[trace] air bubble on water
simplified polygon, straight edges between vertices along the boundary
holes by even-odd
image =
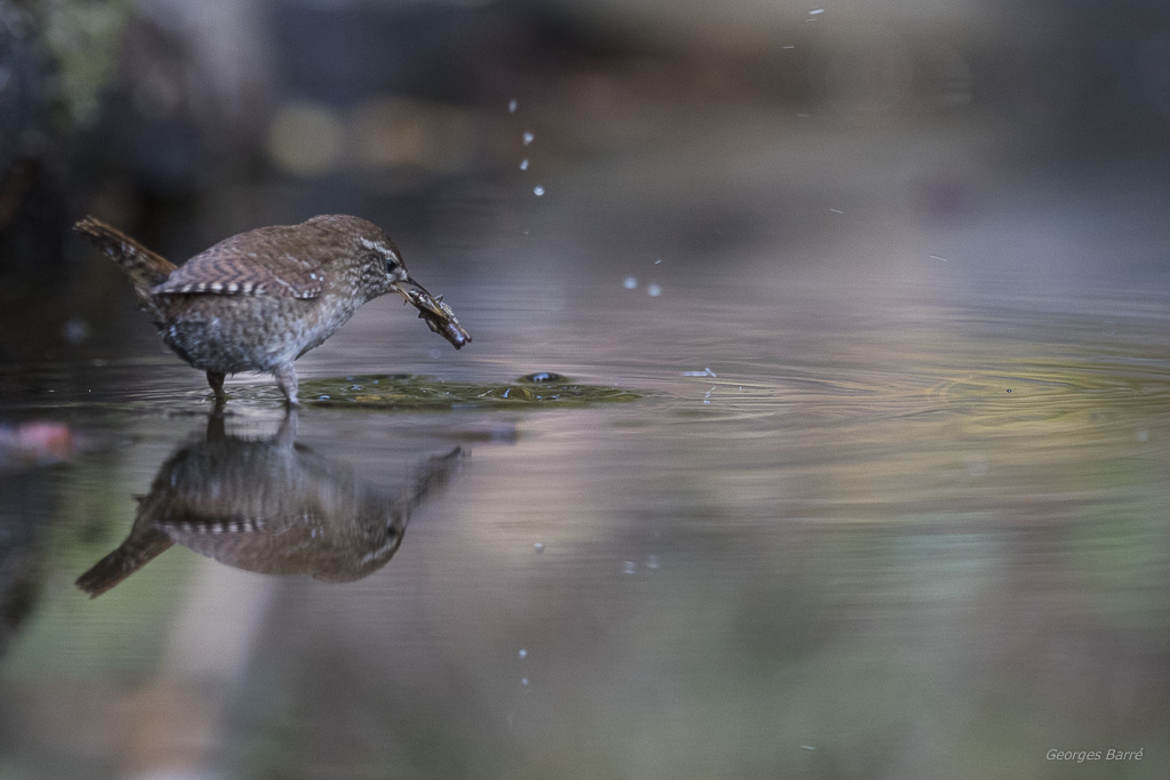
[[[522,659],[526,658],[528,654],[527,648],[520,648],[517,652],[518,657]]]
[[[327,394],[321,394],[323,395],[319,395],[317,400],[322,400],[322,401],[331,399],[331,396]]]
[[[535,137],[533,133],[529,131],[525,131],[522,135],[522,141],[525,146],[529,145],[533,142]]]
[[[627,575],[631,575],[636,574],[637,568],[636,562],[626,560],[623,564],[623,573]]]
[[[802,119],[806,119],[811,117],[811,114],[807,113],[797,113],[796,115],[797,117]]]
[[[533,546],[535,552],[541,552],[545,549],[545,545],[541,542],[536,542]]]
[[[652,283],[647,286],[647,294],[651,297],[657,297],[661,295],[662,289],[660,285]]]
[[[526,687],[528,687],[529,683],[529,679],[526,677],[521,677],[520,682],[521,686]]]
[[[795,49],[795,45],[783,45],[782,48],[788,50]]]
[[[523,171],[528,169],[529,165],[529,160],[526,158],[521,161],[519,165],[519,169]]]
[[[363,389],[364,388],[360,385],[356,384],[350,386],[350,390],[359,391]]]
[[[509,100],[508,105],[508,113],[515,113],[518,107],[518,100],[514,98]]]
[[[825,12],[825,8],[817,8],[809,11],[809,16],[814,16],[822,14]]]
[[[1149,439],[1149,432],[1146,430],[1138,430],[1135,435],[1136,441],[1141,442],[1147,442]]]
[[[695,371],[684,371],[683,376],[700,377],[717,377],[717,374],[710,369],[710,367],[705,367],[704,369]]]
[[[655,265],[659,265],[663,262],[662,258],[656,258],[655,262],[654,263]]]
[[[536,197],[542,197],[545,193],[545,189],[542,185],[538,185],[533,188],[533,192]]]
[[[830,208],[829,211],[836,214],[842,214],[846,213],[842,210],[837,208]]]
[[[636,277],[632,276],[627,276],[623,281],[623,286],[625,289],[632,290],[637,288],[638,284]]]
[[[660,563],[659,559],[657,555],[649,555],[646,561],[646,565],[648,569],[656,570],[660,568]]]

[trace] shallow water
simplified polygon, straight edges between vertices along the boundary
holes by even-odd
[[[265,377],[236,377],[223,434],[216,434],[201,376],[163,354],[24,368],[2,405],[5,419],[65,422],[74,438],[62,462],[7,460],[0,513],[8,539],[3,578],[10,618],[1,647],[3,776],[120,776],[167,770],[204,776],[741,777],[1067,776],[1068,765],[1044,759],[1048,749],[1144,749],[1145,760],[1118,769],[1137,777],[1165,762],[1167,660],[1170,655],[1169,396],[1165,279],[1104,286],[1087,277],[1055,291],[1050,279],[1000,276],[956,280],[948,263],[914,276],[854,268],[846,277],[751,273],[729,282],[663,269],[661,296],[622,288],[623,273],[579,275],[567,286],[504,280],[469,296],[453,278],[442,286],[476,341],[457,355],[398,310],[371,307],[300,366],[306,378],[392,371],[498,383],[539,369],[646,393],[644,400],[574,409],[405,411],[305,408],[282,442],[279,394]],[[139,495],[176,501],[169,529],[177,543],[92,602],[72,582],[131,532]],[[263,515],[273,505],[296,520],[258,542],[182,537],[183,511],[199,522]],[[397,511],[401,546],[374,554],[354,501]],[[459,446],[465,455],[422,497],[411,492],[421,467]],[[212,441],[228,448],[198,462]]]

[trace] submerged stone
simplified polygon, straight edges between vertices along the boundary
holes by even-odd
[[[581,384],[549,371],[524,376],[512,383],[503,384],[450,382],[423,376],[385,375],[366,375],[308,380],[301,383],[306,403],[314,406],[374,409],[435,410],[464,408],[577,407],[596,403],[627,402],[642,399],[641,393],[617,387]]]

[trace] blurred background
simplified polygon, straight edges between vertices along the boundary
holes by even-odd
[[[980,223],[1018,234],[979,264],[1025,265],[1011,250],[1028,249],[1028,265],[1060,268],[1160,263],[1168,233],[1162,215],[1170,86],[1170,12],[1154,1],[1110,7],[1089,3],[914,2],[812,4],[738,1],[712,8],[700,3],[598,2],[358,2],[16,2],[4,0],[0,73],[0,239],[5,357],[56,356],[91,319],[106,317],[104,296],[51,307],[26,302],[117,283],[114,271],[79,252],[67,229],[78,215],[94,211],[177,261],[234,232],[264,224],[295,222],[319,212],[358,213],[382,222],[410,256],[431,257],[444,268],[474,266],[479,280],[583,266],[622,268],[630,258],[674,252],[718,264],[720,273],[735,274],[753,247],[780,248],[794,265],[851,229],[865,234],[864,244],[898,241],[907,249]],[[1122,235],[1135,249],[1122,261],[1109,248]],[[953,249],[940,240],[933,255]]]
[[[776,777],[1166,776],[1170,642],[1168,267],[1170,244],[1170,6],[1156,2],[949,0],[827,1],[471,0],[0,0],[0,699],[0,777]],[[72,236],[70,224],[91,212],[177,262],[243,229],[345,212],[377,221],[401,247],[415,277],[450,301],[476,341],[457,355],[398,307],[375,301],[297,367],[306,378],[401,372],[496,383],[542,369],[646,394],[634,405],[558,412],[302,413],[299,442],[330,465],[305,469],[309,481],[390,489],[427,458],[465,445],[475,457],[413,520],[394,562],[349,586],[241,572],[176,548],[92,604],[71,581],[129,534],[136,502],[179,455],[208,442],[204,380],[161,347],[117,268]],[[230,382],[229,434],[242,442],[271,441],[283,415],[267,379],[243,376]],[[1088,768],[1046,753],[1113,749],[1145,754]]]

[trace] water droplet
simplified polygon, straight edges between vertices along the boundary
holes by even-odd
[[[654,262],[655,265],[659,265],[663,262],[662,258],[657,258]]]
[[[637,288],[638,284],[636,277],[632,276],[627,276],[623,281],[623,288],[631,290]]]
[[[522,677],[520,681],[520,683],[523,687],[527,687],[529,684],[529,679],[526,677]]]
[[[540,542],[536,542],[533,546],[535,552],[541,552],[545,549],[545,545]]]
[[[542,197],[545,193],[545,189],[542,185],[538,185],[533,188],[533,192],[536,197]]]
[[[653,283],[647,286],[647,294],[651,297],[657,297],[661,295],[662,289],[660,285]]]
[[[518,107],[518,100],[514,98],[509,100],[508,105],[508,113],[515,113]]]
[[[81,344],[90,336],[90,327],[86,321],[77,317],[73,317],[66,321],[63,327],[63,336],[68,343],[75,345]]]
[[[527,170],[529,166],[529,160],[526,158],[521,161],[519,165],[519,169],[523,171]]]
[[[527,649],[521,647],[517,652],[518,657],[522,659],[527,657],[528,653]]]
[[[533,133],[528,131],[525,131],[522,136],[522,141],[525,146],[529,145],[533,142],[535,137]]]

